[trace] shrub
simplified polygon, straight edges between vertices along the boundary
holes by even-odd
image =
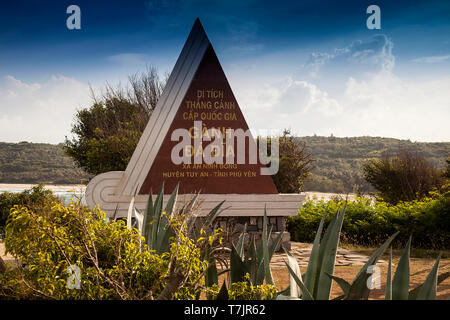
[[[267,284],[260,285],[254,286],[247,281],[232,283],[230,288],[228,292],[229,296],[229,300],[270,300],[275,298],[277,294],[275,287],[273,285]]]
[[[276,298],[277,294],[276,288],[272,285],[268,284],[257,285],[253,285],[248,281],[242,281],[240,282],[235,282],[231,284],[230,288],[227,289],[227,300],[272,300]],[[219,286],[215,283],[214,285],[206,289],[206,295],[208,300],[217,300],[220,290]]]
[[[142,244],[143,239],[136,229],[127,229],[123,221],[109,222],[104,213],[97,209],[91,211],[74,202],[66,207],[58,203],[54,203],[38,213],[32,211],[25,207],[14,206],[6,228],[5,249],[20,261],[20,265],[0,276],[0,294],[8,298],[45,299],[156,299],[162,293],[171,276],[171,266],[176,259],[178,272],[183,273],[183,285],[174,297],[179,299],[194,298],[199,295],[202,276],[207,264],[199,259],[200,254],[195,242],[177,234],[177,243],[173,242],[169,252],[160,255],[147,249],[147,244]],[[70,290],[67,285],[68,269],[72,264],[81,270],[81,285],[79,290],[75,289]]]
[[[364,176],[365,180],[373,186],[378,192],[377,194],[379,198],[392,204],[396,204],[401,201],[408,201],[419,200],[428,196],[432,190],[441,188],[444,184],[444,180],[441,173],[434,167],[420,154],[402,150],[394,156],[384,153],[380,159],[373,159],[363,165]]]
[[[19,193],[4,192],[0,193],[0,234],[4,234],[4,229],[11,210],[15,205],[24,206],[31,210],[39,210],[44,207],[48,203],[58,201],[58,198],[53,194],[51,190],[45,190],[43,183],[38,185]]]
[[[401,231],[393,245],[398,246],[405,244],[408,236],[412,234],[417,248],[448,249],[450,242],[450,191],[441,195],[437,195],[433,198],[426,198],[420,201],[401,202],[394,206],[380,200],[374,203],[367,199],[358,198],[352,202],[348,202],[342,229],[341,240],[345,242],[372,246],[379,245],[385,238],[397,231]],[[345,206],[345,201],[335,201],[331,200],[327,202],[323,201],[309,201],[304,203],[297,216],[288,219],[287,227],[294,241],[313,242],[322,214],[327,214],[325,223],[329,222],[333,213],[339,208]]]
[[[129,76],[129,86],[124,90],[120,85],[116,88],[107,84],[102,96],[94,98],[93,104],[88,108],[80,109],[75,116],[75,122],[72,126],[72,132],[74,136],[71,140],[66,137],[64,148],[66,154],[70,156],[80,168],[91,174],[97,174],[108,171],[125,170],[128,163],[145,128],[165,85],[165,79],[161,80],[155,68],[149,68],[146,72]]]

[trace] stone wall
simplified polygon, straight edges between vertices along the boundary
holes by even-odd
[[[263,228],[263,217],[258,216],[256,217],[218,217],[216,220],[217,226],[221,228],[224,232],[224,239],[228,244],[231,240],[235,244],[245,227],[246,228],[246,232],[244,244],[248,245],[252,237],[255,237],[256,242],[261,241]],[[290,233],[286,231],[286,217],[277,216],[275,217],[268,217],[268,230],[272,230],[271,235],[269,240],[269,244],[279,236],[280,232],[283,233],[281,243],[282,246],[288,250],[290,250]],[[276,251],[282,250],[281,246],[279,246]]]

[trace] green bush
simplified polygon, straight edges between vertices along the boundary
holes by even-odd
[[[358,198],[354,201],[347,203],[346,211],[341,234],[341,241],[363,245],[375,246],[379,245],[394,232],[401,231],[394,244],[396,246],[403,246],[411,233],[417,247],[429,249],[450,249],[450,191],[441,195],[437,195],[433,198],[427,198],[420,201],[401,202],[396,205],[391,205],[380,201],[373,203],[367,199]],[[297,215],[288,219],[287,227],[294,241],[307,242],[313,242],[317,228],[323,215],[327,214],[325,223],[329,222],[336,209],[345,205],[345,201],[331,201],[309,201],[304,204]]]
[[[4,229],[11,210],[15,205],[28,207],[27,208],[35,211],[39,210],[45,206],[45,204],[53,202],[59,199],[53,194],[51,190],[45,190],[43,183],[38,185],[19,193],[4,192],[0,193],[0,234],[4,234]]]
[[[253,285],[248,281],[235,282],[231,284],[230,288],[227,289],[227,300],[271,300],[275,299],[277,295],[277,291],[274,285],[267,284],[257,285]],[[213,286],[206,288],[206,295],[208,300],[217,300],[220,290],[219,286],[215,283]]]
[[[416,152],[405,150],[401,150],[394,156],[388,153],[383,153],[380,159],[372,159],[363,165],[364,179],[376,189],[378,198],[391,204],[395,205],[402,201],[409,201],[420,200],[429,196],[435,189],[440,190],[446,182],[441,172],[434,167],[424,156]]]

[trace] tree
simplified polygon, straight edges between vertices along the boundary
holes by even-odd
[[[410,201],[423,198],[429,195],[430,191],[441,188],[443,184],[443,179],[438,170],[433,166],[420,154],[406,150],[401,150],[393,156],[385,152],[379,159],[372,159],[363,165],[364,177],[378,192],[378,196],[384,200],[392,204],[396,204],[401,201]]]
[[[447,162],[447,166],[444,170],[443,173],[443,177],[447,179],[450,179],[450,155],[449,155],[446,161]]]
[[[277,188],[279,193],[297,193],[303,191],[304,187],[304,181],[308,178],[312,168],[313,159],[311,154],[307,150],[305,142],[297,142],[295,138],[290,134],[290,130],[286,129],[279,138],[279,172],[273,176],[273,180]]]
[[[149,68],[147,72],[130,76],[129,81],[131,88],[123,89],[119,86],[115,88],[107,84],[104,92],[99,99],[93,94],[93,105],[89,108],[79,110],[76,115],[75,122],[72,127],[72,132],[75,136],[70,140],[66,137],[64,148],[65,152],[74,159],[77,164],[87,172],[94,175],[109,171],[124,171],[132,155],[162,92],[166,79],[161,80],[155,68]]]

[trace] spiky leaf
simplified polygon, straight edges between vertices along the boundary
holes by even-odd
[[[333,224],[328,227],[320,246],[319,253],[320,275],[319,273],[315,296],[317,300],[329,300],[331,291],[332,280],[325,273],[333,274],[334,270],[336,255],[339,242],[340,233],[345,212],[345,206],[342,211],[337,213]]]
[[[386,249],[387,249],[399,232],[396,232],[379,247],[372,255],[365,264],[360,270],[352,284],[346,299],[351,300],[359,300],[364,299],[364,300],[368,299],[369,294],[370,290],[367,286],[367,280],[370,276],[367,271],[369,266],[375,265]]]
[[[302,299],[305,300],[314,300],[313,296],[311,294],[305,286],[303,282],[301,280],[296,274],[294,270],[292,270],[288,263],[285,262],[290,274],[293,278],[296,283],[300,288],[302,292]]]
[[[409,265],[410,251],[411,241],[411,237],[410,237],[400,259],[393,279],[392,286],[392,300],[408,300],[410,271]]]
[[[385,294],[385,300],[392,300],[392,246],[390,249],[389,261],[388,264],[387,276]]]
[[[305,280],[305,285],[310,292],[314,292],[315,285],[318,278],[320,272],[319,265],[318,260],[319,262],[319,252],[320,238],[322,234],[323,229],[324,221],[326,217],[326,214],[324,214],[320,222],[314,241],[310,255],[306,273],[304,278]]]
[[[441,254],[440,254],[437,259],[433,267],[430,272],[425,281],[418,292],[416,300],[435,300],[436,298],[437,282],[437,276],[439,264],[441,256]]]

